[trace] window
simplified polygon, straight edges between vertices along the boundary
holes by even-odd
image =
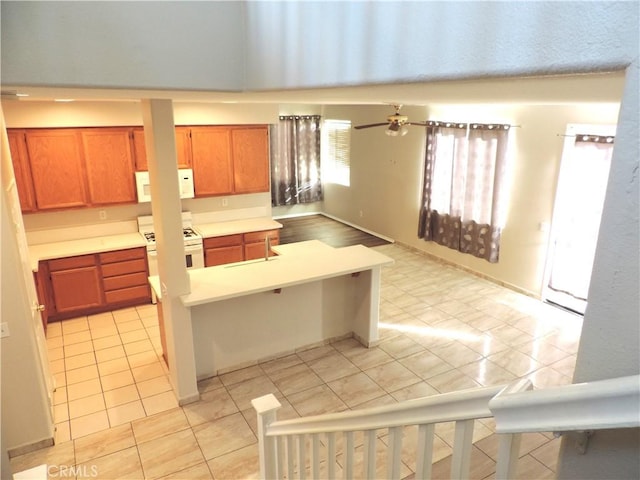
[[[348,187],[350,184],[350,148],[351,122],[343,120],[326,120],[323,122],[322,137],[322,151],[323,179],[325,183],[331,183]]]
[[[320,160],[320,116],[313,116],[281,116],[278,124],[270,126],[271,170],[271,193],[273,206],[290,205],[322,201],[322,190]]]
[[[427,128],[427,147],[425,161],[423,201],[421,208],[418,233],[419,237],[486,260],[492,263],[498,262],[501,233],[505,208],[507,147],[509,125],[494,125],[430,122]]]

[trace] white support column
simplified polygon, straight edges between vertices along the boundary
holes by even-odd
[[[171,383],[180,404],[185,404],[199,399],[197,384],[190,308],[183,306],[179,297],[191,292],[189,276],[185,265],[184,244],[182,233],[181,202],[179,192],[179,186],[172,100],[144,99],[142,103],[142,111],[151,188],[152,209],[158,256],[158,268],[162,290],[162,304],[165,326]]]
[[[260,475],[261,480],[277,478],[278,474],[277,469],[278,462],[276,444],[276,438],[266,436],[269,425],[276,420],[276,411],[282,406],[273,394],[269,394],[252,400],[251,403],[257,414],[257,421],[259,449]],[[291,448],[288,453],[290,459],[292,455]],[[292,473],[290,466],[289,475]]]

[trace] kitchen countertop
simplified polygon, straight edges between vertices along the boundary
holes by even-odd
[[[368,270],[393,263],[392,259],[372,249],[359,245],[340,248],[335,248],[316,240],[302,242],[271,247],[279,255],[268,260],[254,260],[199,269],[188,270],[191,283],[191,293],[181,296],[183,304],[189,307],[272,290],[300,284]],[[159,276],[152,276],[150,282],[156,293],[161,293]]]
[[[138,232],[131,232],[90,238],[29,245],[29,254],[32,271],[37,272],[39,261],[89,254],[146,246],[146,242]],[[194,225],[195,229],[205,238],[236,234],[257,231],[277,229],[282,228],[281,224],[267,217],[244,219]]]
[[[95,238],[91,238],[39,244],[29,246],[29,255],[32,269],[35,273],[38,269],[38,261],[81,255],[146,246],[146,242],[139,232],[103,236]]]
[[[259,231],[278,229],[282,228],[282,224],[267,217],[252,218],[204,224],[194,224],[194,229],[200,233],[205,238],[215,237]]]

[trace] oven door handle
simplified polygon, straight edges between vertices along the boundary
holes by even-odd
[[[195,252],[198,252],[203,250],[203,248],[202,244],[198,245],[185,245],[185,253],[187,254]]]

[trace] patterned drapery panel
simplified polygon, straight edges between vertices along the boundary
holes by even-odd
[[[494,125],[430,122],[427,130],[423,198],[420,215],[418,233],[419,237],[486,260],[492,263],[498,262],[506,190],[505,185],[507,152],[508,125]]]
[[[271,193],[273,206],[290,205],[313,202],[322,200],[322,193],[320,159],[320,116],[281,116],[277,125],[270,125],[271,172]]]

